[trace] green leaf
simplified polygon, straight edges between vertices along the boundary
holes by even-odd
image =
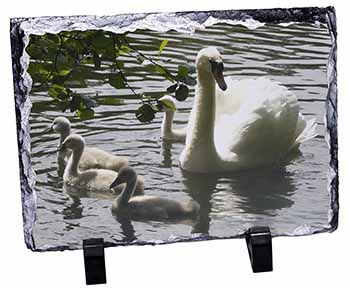
[[[188,76],[184,78],[183,81],[185,84],[192,86],[196,85],[197,82],[195,78],[191,76]]]
[[[95,31],[94,35],[91,37],[92,41],[92,46],[95,52],[97,53],[102,51],[105,50],[106,47],[111,46],[112,42],[108,35],[104,31],[98,30],[99,31]]]
[[[77,110],[81,107],[81,99],[79,95],[75,94],[73,94],[70,102],[70,111],[73,112]]]
[[[98,107],[97,106],[97,104],[95,100],[94,100],[90,97],[86,95],[80,95],[81,102],[83,103],[86,108]]]
[[[70,103],[70,108],[71,112],[78,111],[76,110],[92,109],[93,107],[97,107],[97,102],[87,95],[80,95],[76,93],[71,93],[72,97]]]
[[[187,77],[189,73],[189,69],[184,65],[179,65],[178,68],[178,76],[181,77]]]
[[[45,64],[47,63],[31,62],[29,66],[27,71],[30,75],[33,80],[34,83],[42,83],[48,80],[49,80],[50,73],[48,67],[49,65]]]
[[[64,86],[64,84],[66,80],[67,77],[59,75],[58,73],[53,73],[51,77],[51,82],[52,84],[56,84],[62,86]]]
[[[84,109],[80,110],[80,109],[76,111],[76,115],[82,120],[90,119],[94,117],[94,110],[90,109]]]
[[[59,39],[58,35],[49,33],[47,33],[45,34],[46,38],[47,39],[57,44],[58,44],[60,40]]]
[[[73,52],[76,53],[82,54],[85,50],[84,43],[85,41],[80,42],[79,40],[71,38],[65,38],[64,36],[64,48]],[[73,35],[69,36],[67,37],[73,37],[71,36]]]
[[[161,43],[159,49],[159,56],[161,54],[168,43],[168,39],[164,39]]]
[[[146,58],[140,55],[137,55],[136,60],[138,64],[142,64],[146,59]]]
[[[188,74],[194,74],[196,71],[196,67],[194,65],[190,64],[187,64],[185,65],[188,71]]]
[[[125,87],[126,85],[123,77],[121,73],[119,72],[120,73],[110,75],[109,80],[109,84],[118,89],[126,88]]]
[[[101,66],[101,59],[99,55],[100,54],[98,54],[95,52],[93,52],[93,61],[95,68],[100,68]]]
[[[182,82],[188,85],[192,86],[196,85],[196,79],[193,77],[189,75],[196,71],[191,65],[179,65],[178,70],[177,76],[176,77],[177,81]]]
[[[167,75],[167,73],[165,69],[166,68],[161,67],[163,66],[158,65],[154,65],[154,70],[163,76]]]
[[[78,68],[72,70],[71,74],[69,74],[69,77],[71,81],[73,81],[83,87],[87,87],[87,83],[86,80],[91,79],[93,78],[83,69],[80,69],[85,66],[82,66]]]
[[[61,99],[63,100],[69,98],[69,93],[65,87],[61,85],[57,84],[52,84],[48,91],[49,96],[50,96],[55,99]]]
[[[125,45],[123,45],[119,47],[118,50],[118,55],[120,55],[129,54],[132,50],[129,46]]]
[[[175,84],[168,87],[167,90],[168,93],[172,93],[176,91],[178,84],[179,83],[175,83]]]
[[[150,104],[152,109],[154,113],[159,112],[159,110],[157,106],[157,105]]]
[[[70,69],[63,69],[59,70],[58,74],[61,76],[66,76],[72,72],[72,70]]]
[[[182,101],[186,100],[189,95],[189,89],[186,85],[182,84],[181,83],[176,91],[175,96],[175,97],[178,101]]]
[[[102,99],[101,104],[106,105],[120,105],[124,103],[124,100],[119,98],[113,97],[109,96],[111,97],[106,97]]]
[[[137,119],[141,122],[148,122],[152,121],[155,117],[155,112],[153,108],[152,109],[152,105],[148,104],[143,104],[143,105],[139,107],[135,114]]]
[[[124,68],[124,61],[117,60],[115,61],[117,65],[117,68],[120,69]]]
[[[172,81],[173,83],[174,81],[174,79],[170,76],[169,75],[164,67],[163,67],[159,65],[154,65],[153,67],[155,71],[159,73],[162,76],[168,80]]]
[[[159,98],[158,103],[160,103],[169,109],[173,111],[176,111],[176,107],[174,103],[166,99],[160,99]]]
[[[152,96],[148,95],[142,94],[142,98],[146,99],[146,100],[150,101],[154,98]]]
[[[64,112],[68,109],[70,108],[70,101],[66,100],[65,101],[61,101],[56,103],[62,112]]]

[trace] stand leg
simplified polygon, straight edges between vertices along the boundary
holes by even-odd
[[[251,227],[247,232],[246,237],[246,241],[252,268],[254,273],[273,271],[272,252],[272,240],[270,230],[268,227]]]
[[[86,283],[87,285],[104,284],[106,283],[106,274],[105,265],[104,250],[104,246],[103,239],[101,238],[99,239],[87,239],[83,240],[83,245],[84,259],[85,269]]]

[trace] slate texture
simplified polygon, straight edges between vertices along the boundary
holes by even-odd
[[[328,139],[331,157],[328,189],[331,196],[331,211],[329,215],[330,231],[336,230],[338,223],[338,148],[337,125],[337,73],[336,69],[337,53],[337,45],[336,41],[337,35],[335,9],[331,7],[322,8],[314,7],[305,8],[246,10],[237,10],[194,12],[130,14],[111,16],[80,16],[58,17],[16,18],[11,19],[10,33],[11,37],[13,79],[17,128],[19,163],[23,213],[25,244],[32,250],[36,250],[32,235],[32,231],[36,216],[35,174],[31,167],[30,148],[30,133],[29,118],[31,107],[29,96],[32,84],[32,80],[26,71],[29,65],[29,57],[25,51],[25,47],[29,43],[29,34],[57,33],[64,30],[74,30],[101,29],[119,33],[127,31],[133,31],[140,28],[161,31],[175,30],[189,33],[194,32],[196,28],[208,26],[220,22],[242,24],[252,29],[264,23],[282,23],[297,22],[320,23],[327,24],[332,42],[327,69],[328,85],[328,91],[326,103],[327,111],[327,123]],[[202,237],[180,240],[189,241],[211,239],[211,237]],[[56,250],[71,249],[66,246],[49,249]],[[117,244],[106,244],[106,246],[114,246]],[[231,236],[235,237],[245,237],[243,236]],[[141,245],[145,243],[135,243]]]

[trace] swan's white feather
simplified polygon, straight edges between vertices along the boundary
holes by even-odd
[[[174,142],[184,142],[186,138],[186,133],[187,127],[175,128],[173,128],[173,119],[175,114],[176,106],[176,102],[177,103],[176,99],[169,95],[165,95],[159,99],[160,102],[167,103],[171,107],[173,108],[170,108],[164,105],[164,108],[161,110],[164,112],[164,116],[162,121],[161,130],[161,136],[162,140]]]
[[[197,82],[193,107],[190,115],[185,147],[180,156],[180,164],[183,169],[192,172],[211,173],[231,171],[269,166],[283,166],[293,158],[300,144],[316,135],[316,125],[314,119],[306,122],[302,115],[296,96],[286,87],[266,78],[247,79],[239,80],[232,77],[223,80],[222,69],[222,57],[216,48],[210,47],[200,50],[196,58]],[[215,87],[215,81],[220,87]],[[216,65],[211,64],[216,61]]]
[[[224,92],[217,91],[217,108],[215,128],[215,145],[218,152],[222,159],[244,168],[279,165],[288,159],[288,154],[302,143],[316,135],[315,126],[315,121],[311,120],[306,123],[305,119],[299,111],[300,109],[296,96],[285,87],[266,78],[235,80],[232,78],[227,78],[228,90]]]

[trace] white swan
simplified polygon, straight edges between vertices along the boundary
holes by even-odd
[[[171,220],[192,219],[196,219],[199,213],[199,204],[191,199],[188,203],[184,204],[174,200],[153,196],[133,196],[135,189],[137,177],[135,170],[129,167],[123,167],[120,171],[118,177],[113,182],[110,187],[112,188],[121,184],[126,183],[126,185],[122,192],[117,196],[112,205],[112,212],[115,214],[125,216],[131,219],[142,220]]]
[[[72,134],[67,137],[59,148],[59,150],[64,149],[72,150],[72,156],[70,157],[64,172],[63,179],[65,187],[72,187],[84,191],[94,191],[101,194],[108,193],[106,194],[119,193],[123,190],[123,186],[116,186],[112,191],[110,188],[110,184],[118,177],[118,173],[112,170],[102,169],[89,169],[81,172],[79,168],[79,163],[84,151],[85,142],[82,136],[76,134]],[[136,194],[143,194],[143,177],[138,177],[136,184]]]
[[[161,112],[162,110],[164,112],[164,116],[162,121],[161,130],[161,138],[164,140],[168,141],[181,142],[185,142],[186,136],[186,127],[180,128],[173,128],[173,119],[175,114],[176,108],[176,103],[174,98],[169,95],[164,95],[163,97],[159,98],[158,102],[162,103]]]
[[[300,111],[296,96],[286,88],[265,78],[252,79],[237,81],[230,78],[227,85],[223,76],[223,64],[221,56],[217,49],[211,47],[203,49],[199,52],[196,60],[197,76],[197,84],[195,92],[194,103],[190,116],[187,130],[186,145],[180,156],[180,164],[183,170],[204,173],[227,172],[269,166],[282,166],[289,162],[301,143],[315,136],[316,125],[314,119],[306,122]],[[215,81],[219,85],[217,90]]]
[[[93,168],[102,168],[117,171],[123,166],[128,165],[128,158],[123,156],[116,156],[97,148],[91,147],[86,146],[80,160],[79,167],[80,170],[85,170]],[[46,131],[51,130],[60,134],[59,147],[63,142],[71,133],[71,125],[68,119],[64,117],[57,117],[52,124]],[[57,156],[59,167],[64,167],[66,164],[71,154],[71,150],[63,149],[59,150]]]

